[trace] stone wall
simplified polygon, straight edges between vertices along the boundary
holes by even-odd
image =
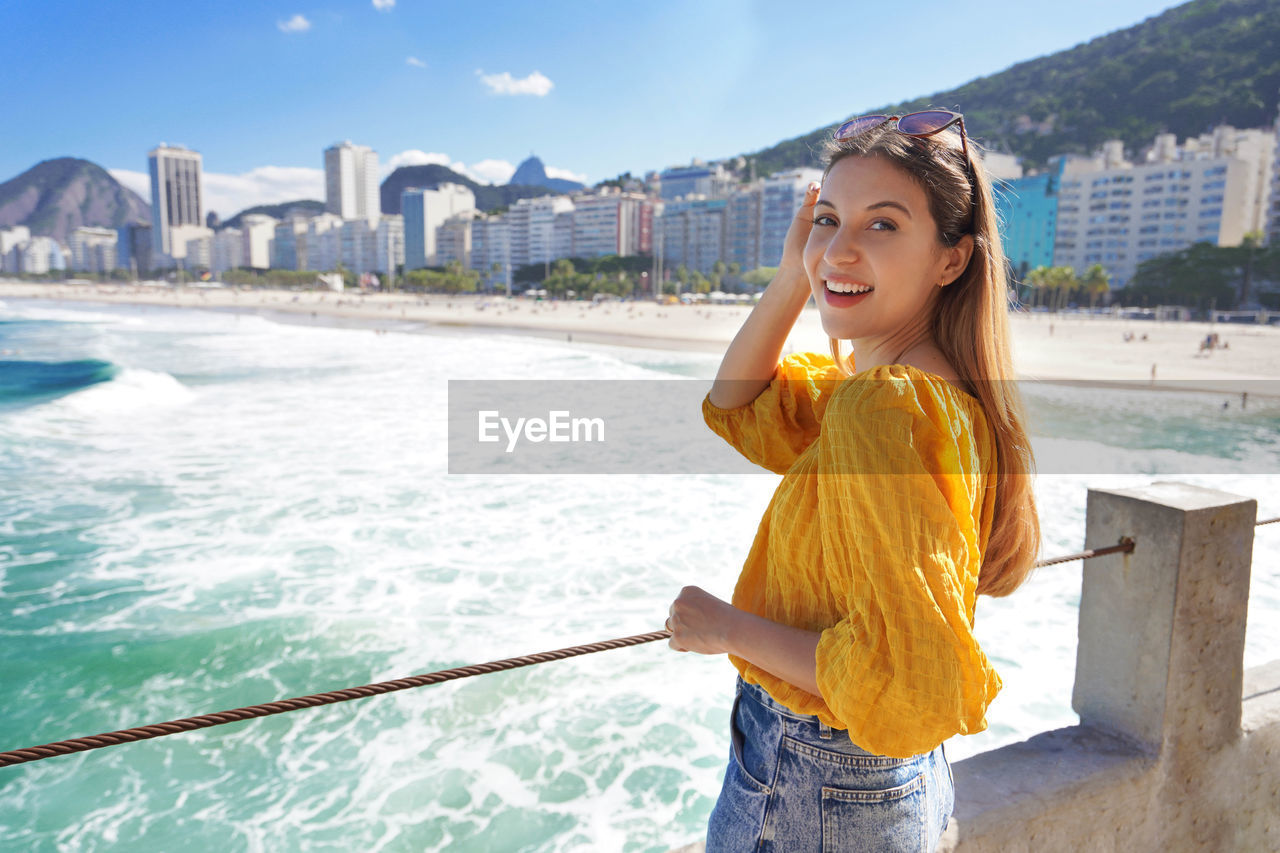
[[[938,850],[959,853],[1046,853],[1050,851],[1280,851],[1280,660],[1245,672],[1242,665],[1256,505],[1254,500],[1178,483],[1155,483],[1139,489],[1089,491],[1085,548],[1103,548],[1129,536],[1136,543],[1132,554],[1113,554],[1085,560],[1079,622],[1079,645],[1073,701],[1081,725],[1042,733],[1022,742],[955,762],[956,808]],[[680,848],[681,853],[699,853],[699,843]]]

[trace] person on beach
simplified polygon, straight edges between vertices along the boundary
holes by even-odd
[[[828,144],[823,182],[811,185],[787,234],[780,269],[730,345],[702,409],[707,424],[748,459],[783,476],[761,522],[730,602],[688,585],[672,603],[666,625],[674,651],[727,655],[739,674],[730,719],[730,755],[722,789],[709,820],[706,850],[840,851],[934,850],[954,805],[953,782],[942,741],[986,729],[985,712],[1002,683],[973,635],[977,594],[1008,595],[1026,578],[1040,545],[1040,530],[1031,487],[1032,458],[1010,358],[1005,270],[989,176],[970,154],[960,114],[935,110],[903,117],[867,116],[843,124]],[[778,358],[808,298],[815,298],[831,353],[801,352]]]

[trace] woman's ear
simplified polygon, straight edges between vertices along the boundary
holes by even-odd
[[[945,248],[943,253],[946,262],[940,273],[939,286],[944,286],[953,282],[962,274],[967,267],[973,251],[973,235],[964,235],[957,242],[955,246]]]

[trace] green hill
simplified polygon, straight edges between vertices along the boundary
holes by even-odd
[[[1060,153],[1089,154],[1106,139],[1122,138],[1131,155],[1151,143],[1156,132],[1173,132],[1180,138],[1199,134],[1222,122],[1242,128],[1269,126],[1275,118],[1280,94],[1280,0],[1194,0],[1137,24],[1058,53],[1014,65],[999,73],[971,81],[959,87],[897,104],[865,106],[852,114],[901,114],[932,107],[963,111],[968,132],[988,148],[1021,155],[1026,166],[1043,166],[1050,156]],[[755,160],[757,174],[817,164],[821,141],[847,116],[828,126],[746,156]],[[1070,14],[1070,7],[1060,7],[1052,14]]]
[[[257,205],[241,211],[231,218],[220,223],[218,228],[239,228],[243,217],[250,214],[264,214],[283,221],[292,214],[297,214],[308,218],[317,216],[324,212],[325,206],[324,202],[312,200],[300,200],[275,204]]]

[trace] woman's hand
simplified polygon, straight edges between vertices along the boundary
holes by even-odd
[[[733,654],[816,696],[821,696],[816,673],[816,652],[821,633],[780,624],[739,609],[695,586],[685,586],[672,604],[665,628],[673,633],[668,646],[677,651],[690,651],[702,654]]]
[[[812,181],[807,190],[802,204],[789,228],[784,241],[784,248],[777,278],[795,284],[803,283],[808,289],[808,278],[803,265],[803,255],[806,243],[813,226],[814,209],[820,190],[820,184]]]
[[[741,612],[728,603],[695,586],[685,586],[671,606],[665,628],[673,633],[668,646],[677,651],[690,651],[702,654],[721,654],[729,652],[728,639],[731,625]]]

